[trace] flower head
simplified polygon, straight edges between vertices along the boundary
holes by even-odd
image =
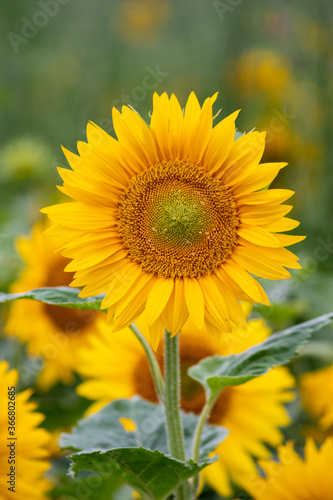
[[[271,455],[264,443],[275,447],[283,440],[279,427],[289,424],[289,419],[283,404],[293,398],[291,389],[294,385],[294,380],[285,368],[275,368],[265,375],[243,385],[225,389],[217,401],[211,413],[210,423],[227,427],[230,433],[225,441],[215,451],[221,458],[203,471],[204,478],[222,495],[230,494],[229,478],[241,483],[243,477],[255,472],[255,466],[252,456],[267,458]],[[112,400],[121,397],[131,397],[136,394],[152,402],[158,402],[149,366],[142,347],[128,328],[111,336],[108,329],[104,327],[99,338],[91,335],[89,346],[81,351],[81,357],[78,367],[79,373],[87,379],[78,388],[79,394],[95,401],[90,410],[95,411]],[[235,354],[243,351],[249,347],[263,341],[271,332],[262,319],[249,320],[247,331],[238,329],[221,337],[220,346],[204,330],[200,330],[189,320],[180,334],[181,384],[181,406],[184,411],[200,414],[205,402],[205,395],[202,386],[187,375],[188,368],[207,356]],[[161,342],[156,354],[160,365],[163,370],[163,346]],[[149,330],[141,317],[137,324],[147,336]]]
[[[72,286],[84,286],[81,296],[106,293],[102,306],[108,308],[110,323],[115,331],[130,325],[145,309],[153,346],[157,346],[163,327],[174,335],[182,328],[189,316],[200,328],[205,324],[208,331],[213,334],[229,331],[235,326],[245,327],[246,321],[238,299],[269,304],[266,294],[253,275],[270,279],[282,279],[291,276],[285,268],[300,268],[296,256],[284,248],[304,238],[278,234],[298,226],[297,222],[285,217],[292,207],[280,204],[292,195],[293,191],[276,189],[263,191],[286,164],[280,163],[260,164],[265,142],[265,133],[251,132],[234,141],[236,112],[213,127],[212,107],[217,95],[206,100],[202,108],[192,92],[183,112],[175,96],[154,95],[154,106],[149,127],[134,110],[123,106],[122,113],[113,108],[113,121],[118,140],[114,139],[90,122],[87,128],[88,143],[78,143],[79,156],[64,150],[73,170],[58,169],[65,184],[59,189],[77,201],[43,209],[55,224],[50,234],[63,237],[67,242],[63,255],[72,260],[66,269],[76,274]]]
[[[294,449],[292,442],[278,448],[279,463],[271,461],[260,462],[260,464],[266,475],[266,479],[252,476],[248,484],[248,489],[255,500],[333,500],[333,477],[332,473],[333,459],[333,439],[329,437],[318,450],[312,440],[308,439],[305,446],[305,454],[304,461],[301,457]]]
[[[269,50],[255,49],[246,52],[235,62],[234,73],[235,82],[240,91],[245,94],[265,93],[273,98],[278,98],[283,94],[290,85],[291,69],[288,60],[282,57],[280,53]]]
[[[29,354],[43,357],[44,365],[37,382],[40,388],[45,389],[60,381],[68,385],[73,379],[73,372],[76,366],[78,350],[86,344],[87,333],[93,332],[97,335],[96,317],[104,314],[93,311],[86,311],[56,306],[40,302],[27,300],[20,300],[13,303],[5,329],[7,334],[14,335],[28,344]],[[26,266],[19,279],[12,287],[12,292],[21,292],[41,287],[68,285],[73,275],[64,272],[64,268],[70,261],[55,250],[62,244],[61,240],[45,236],[44,232],[47,226],[43,223],[38,223],[34,226],[31,238],[18,238],[17,246]]]
[[[0,500],[9,500],[13,498],[19,500],[41,500],[46,498],[46,490],[50,488],[50,483],[44,478],[44,474],[50,466],[46,459],[48,453],[47,446],[51,437],[46,430],[38,427],[45,417],[41,414],[34,411],[37,405],[29,400],[32,391],[28,390],[15,394],[15,426],[13,443],[15,443],[12,449],[6,445],[12,441],[5,439],[11,437],[8,433],[8,389],[16,386],[19,373],[15,370],[8,371],[8,364],[4,361],[0,361],[0,484]],[[15,493],[8,490],[8,476],[10,469],[9,459],[11,449],[15,455]]]

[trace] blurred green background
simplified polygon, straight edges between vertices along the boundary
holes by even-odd
[[[18,275],[22,263],[15,251],[14,239],[19,234],[28,234],[33,223],[40,219],[39,209],[56,201],[59,197],[55,186],[60,180],[55,167],[67,165],[59,145],[76,152],[76,141],[85,139],[85,126],[90,119],[112,134],[111,109],[129,103],[148,121],[153,92],[174,92],[183,106],[191,90],[195,91],[201,103],[208,96],[220,91],[215,110],[222,109],[219,119],[237,109],[243,109],[237,121],[238,131],[267,130],[265,161],[287,161],[291,166],[283,170],[274,185],[294,190],[292,217],[301,221],[297,234],[307,234],[307,239],[294,247],[305,269],[293,273],[293,279],[268,284],[273,308],[257,308],[276,328],[331,311],[333,304],[333,232],[332,228],[333,156],[333,3],[329,0],[304,1],[240,0],[62,0],[16,1],[0,3],[1,44],[0,109],[0,289],[6,291]],[[327,364],[332,355],[332,330],[328,329],[317,336],[317,358],[313,361],[313,346],[295,363],[294,372]]]

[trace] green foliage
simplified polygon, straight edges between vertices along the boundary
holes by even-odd
[[[261,343],[254,346],[239,354],[224,356],[214,356],[203,360],[196,365],[191,367],[188,372],[190,376],[204,386],[209,397],[222,391],[225,387],[240,385],[254,378],[266,373],[272,368],[286,363],[298,352],[300,348],[309,338],[311,333],[321,328],[330,323],[333,319],[333,312],[289,328],[281,332],[277,332]]]
[[[59,483],[50,493],[50,497],[56,499],[63,498],[67,500],[76,500],[79,498],[89,498],[89,500],[110,500],[112,494],[122,486],[122,482],[118,478],[112,477],[105,477],[99,474],[90,474],[85,478],[80,480],[71,478],[67,476],[63,478]],[[127,498],[131,499],[130,494]]]
[[[168,444],[164,420],[164,412],[161,406],[145,401],[136,396],[131,399],[122,399],[112,402],[97,413],[79,422],[71,434],[63,434],[60,443],[63,448],[72,450],[76,452],[68,456],[72,461],[72,471],[76,474],[81,471],[86,470],[97,472],[105,476],[115,476],[121,478],[142,494],[152,499],[162,500],[186,480],[196,474],[207,465],[215,461],[217,457],[207,458],[207,455],[215,450],[217,446],[227,435],[226,429],[210,425],[204,427],[200,460],[196,463],[189,459],[185,462],[174,459],[168,453]],[[189,458],[197,419],[194,415],[182,413],[185,438],[186,454]],[[132,432],[126,431],[120,419],[129,419],[135,424],[135,428]]]
[[[42,425],[50,431],[61,428],[68,428],[74,425],[78,419],[82,417],[84,413],[91,404],[91,401],[78,395],[75,391],[75,389],[80,379],[77,377],[72,385],[64,385],[60,383],[50,388],[46,393],[37,389],[35,391],[32,397],[32,399],[38,403],[38,410],[46,416]]]
[[[14,294],[0,293],[0,303],[2,303],[13,300],[22,299],[29,299],[43,302],[49,304],[65,307],[84,309],[100,310],[102,299],[103,301],[103,296],[99,296],[86,298],[82,298],[78,296],[81,290],[80,289],[64,286],[58,287],[48,287],[36,289],[30,291]]]

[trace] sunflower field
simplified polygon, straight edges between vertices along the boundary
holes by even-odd
[[[35,0],[0,4],[1,46],[0,117],[0,500],[329,500],[333,500],[333,173],[333,3],[328,0],[293,2],[265,0]]]

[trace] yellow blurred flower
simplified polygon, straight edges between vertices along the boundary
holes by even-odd
[[[67,384],[72,382],[77,360],[78,350],[86,344],[87,335],[92,332],[97,335],[96,316],[104,317],[104,313],[66,308],[29,300],[18,300],[13,303],[5,329],[6,333],[17,337],[28,344],[29,354],[43,357],[44,365],[38,379],[38,386],[42,389],[46,389],[59,381]],[[34,227],[30,238],[23,237],[17,240],[18,250],[26,265],[19,280],[13,284],[11,291],[15,293],[26,291],[40,287],[68,285],[74,275],[63,270],[70,261],[55,250],[61,245],[61,240],[43,235],[47,225],[38,222]]]
[[[117,31],[119,35],[125,42],[138,43],[145,45],[154,41],[157,37],[163,25],[170,15],[171,6],[168,0],[121,0],[117,11],[112,19],[112,29]]]
[[[22,137],[11,141],[0,150],[0,178],[5,179],[15,179],[39,176],[45,173],[50,162],[51,152],[45,144],[39,140],[27,137]]]
[[[134,110],[124,106],[121,113],[113,107],[113,121],[118,141],[92,123],[87,126],[88,143],[78,143],[79,156],[64,150],[72,169],[58,169],[65,185],[60,190],[76,201],[56,205],[42,209],[54,224],[51,234],[66,239],[64,255],[73,259],[67,270],[76,271],[72,286],[83,286],[82,297],[106,292],[102,307],[107,308],[110,325],[114,331],[126,328],[146,309],[152,344],[156,348],[165,327],[172,334],[177,334],[190,316],[199,327],[204,325],[213,336],[232,330],[233,325],[244,327],[246,321],[238,300],[269,304],[268,298],[255,276],[278,280],[291,276],[285,268],[300,269],[298,258],[284,247],[301,241],[303,237],[278,234],[296,227],[298,222],[285,217],[293,206],[281,204],[294,193],[288,190],[261,190],[272,182],[285,163],[259,164],[265,148],[265,133],[251,132],[234,141],[237,111],[213,126],[213,106],[218,94],[206,99],[202,107],[192,91],[183,111],[176,97],[154,94],[154,106],[149,127]]]
[[[270,50],[258,49],[254,49],[246,52],[235,62],[235,69],[234,78],[237,86],[241,92],[248,93],[259,93],[264,92],[274,99],[282,94],[288,84],[291,74],[291,70],[288,61],[278,53]]]
[[[320,449],[317,449],[312,439],[308,439],[305,446],[305,455],[304,460],[297,454],[291,442],[284,446],[279,447],[278,452],[279,462],[271,461],[259,462],[266,475],[266,479],[255,475],[249,478],[247,488],[254,500],[333,500],[333,439],[329,438],[323,444]]]
[[[47,447],[50,440],[50,435],[46,430],[38,427],[44,419],[43,415],[34,411],[37,407],[36,403],[29,401],[32,391],[26,390],[15,394],[15,400],[10,400],[7,393],[14,394],[18,378],[17,370],[8,370],[8,363],[1,360],[0,365],[0,483],[0,500],[40,500],[46,498],[45,492],[50,488],[50,483],[43,477],[50,466],[46,458],[48,454]],[[11,425],[9,429],[8,406],[9,401],[15,402],[15,420],[11,417],[10,423],[15,422],[15,431]],[[15,487],[15,492],[9,490],[10,487]],[[14,431],[14,437],[8,433]]]
[[[206,468],[203,474],[205,479],[221,494],[230,494],[229,475],[235,482],[241,482],[243,476],[252,473],[256,470],[252,456],[266,458],[271,455],[264,443],[275,446],[281,443],[282,437],[279,427],[289,424],[289,418],[283,405],[294,397],[290,390],[294,385],[294,380],[285,368],[276,368],[265,375],[238,387],[232,387],[225,389],[212,410],[209,422],[227,427],[230,431],[230,436],[216,449],[220,457],[218,462]],[[80,395],[96,401],[91,407],[90,412],[96,411],[113,399],[124,397],[128,398],[136,394],[155,403],[157,399],[148,364],[143,349],[129,328],[111,335],[105,327],[100,337],[90,336],[89,346],[81,351],[81,357],[78,369],[82,376],[88,378],[77,389]],[[251,346],[263,341],[271,332],[262,319],[249,320],[247,331],[238,329],[221,337],[219,347],[205,330],[200,330],[191,322],[187,322],[180,335],[180,348],[182,384],[181,405],[183,410],[199,414],[205,402],[205,396],[202,387],[187,375],[188,368],[205,357],[217,354],[224,355],[241,352]],[[140,318],[138,325],[143,334],[148,335],[148,328],[144,318]],[[163,344],[157,350],[158,362],[163,370]]]
[[[323,430],[333,429],[333,365],[310,373],[303,374],[300,379],[300,386],[305,408],[309,411],[310,414],[318,420],[320,425]]]

